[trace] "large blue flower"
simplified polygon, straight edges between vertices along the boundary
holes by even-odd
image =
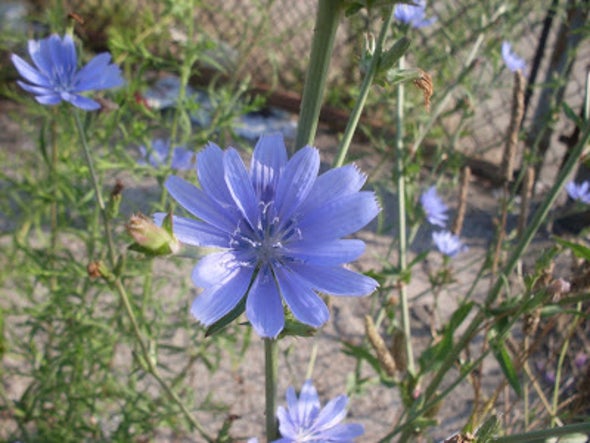
[[[84,110],[95,110],[100,108],[100,104],[92,99],[82,96],[80,92],[105,89],[122,85],[123,81],[119,67],[110,63],[111,55],[107,53],[103,53],[96,56],[82,68],[78,71],[76,49],[72,38],[69,34],[62,37],[54,34],[49,37],[38,41],[29,39],[28,50],[35,68],[14,53],[11,57],[12,61],[18,71],[26,82],[16,81],[23,89],[35,95],[35,99],[40,103],[46,105],[56,105],[62,101],[66,101]]]
[[[260,137],[253,153],[250,172],[245,166],[236,150],[231,147],[225,151],[211,143],[197,155],[197,172],[200,183],[200,189],[176,176],[169,177],[165,184],[172,197],[198,220],[181,217],[174,217],[174,232],[180,241],[192,245],[217,247],[222,249],[201,259],[192,272],[193,283],[205,289],[193,302],[191,312],[205,326],[212,325],[230,312],[246,296],[246,316],[260,337],[276,337],[284,327],[284,303],[300,322],[317,328],[327,321],[330,312],[317,292],[335,295],[361,296],[373,292],[378,285],[373,279],[346,269],[342,265],[359,257],[364,251],[365,245],[361,240],[340,238],[358,231],[372,220],[380,210],[373,193],[359,191],[367,178],[352,165],[331,170],[317,177],[320,162],[318,150],[308,146],[300,150],[289,160],[283,139],[279,133]],[[156,213],[156,222],[165,216]]]
[[[317,392],[311,381],[307,380],[304,384],[298,398],[293,388],[289,387],[286,393],[287,407],[278,406],[277,416],[279,420],[279,430],[282,437],[272,443],[342,443],[353,442],[354,438],[364,434],[364,427],[359,424],[345,424],[339,423],[345,418],[348,399],[346,395],[341,395],[333,399],[322,409],[320,403]]]

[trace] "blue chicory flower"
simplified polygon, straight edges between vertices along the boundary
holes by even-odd
[[[283,138],[279,133],[260,137],[253,152],[250,171],[245,166],[236,150],[232,148],[223,151],[212,142],[197,155],[197,172],[200,183],[200,189],[176,176],[169,177],[165,184],[172,197],[198,220],[181,217],[174,217],[174,233],[180,241],[192,245],[218,247],[221,251],[209,254],[199,261],[192,273],[193,283],[205,290],[192,302],[191,313],[205,326],[212,325],[235,308],[246,297],[245,315],[261,337],[276,337],[284,327],[284,302],[298,321],[316,328],[325,323],[329,317],[328,309],[316,291],[337,296],[361,296],[373,292],[379,284],[373,279],[343,268],[343,264],[356,259],[363,253],[365,246],[361,240],[340,238],[358,231],[372,220],[380,210],[373,192],[359,192],[367,177],[354,166],[350,165],[328,171],[318,177],[320,158],[317,149],[307,146],[301,149],[289,160]],[[161,221],[165,214],[155,214],[156,221]]]
[[[34,67],[15,54],[11,56],[12,62],[25,81],[17,81],[20,87],[33,94],[38,102],[44,105],[56,105],[62,101],[66,101],[81,109],[89,111],[99,109],[101,105],[94,100],[80,95],[80,92],[105,89],[122,85],[123,81],[119,67],[110,63],[112,56],[108,53],[103,53],[96,56],[79,71],[77,65],[77,56],[74,41],[70,35],[65,35],[62,39],[58,34],[54,34],[49,37],[38,41],[29,39],[28,46],[28,51],[35,66]]]
[[[433,232],[432,237],[435,244],[438,250],[443,254],[449,257],[453,257],[459,253],[464,251],[468,248],[463,245],[458,236],[455,235],[448,231],[436,231],[438,232]]]
[[[348,399],[346,395],[341,395],[333,399],[322,409],[317,392],[311,381],[307,380],[304,384],[298,398],[292,386],[288,388],[286,394],[287,408],[279,406],[277,412],[279,423],[279,430],[282,437],[272,443],[325,443],[329,442],[338,443],[352,442],[357,437],[364,433],[364,427],[359,424],[345,424],[339,423],[345,418]]]
[[[394,15],[397,20],[414,28],[420,28],[430,26],[438,19],[434,16],[430,18],[426,19],[425,16],[426,0],[411,0],[416,5],[406,4],[395,4]]]
[[[437,194],[435,186],[431,186],[428,190],[423,193],[420,198],[420,202],[428,221],[433,225],[444,227],[448,218],[446,214],[448,208]]]
[[[579,184],[571,181],[566,184],[566,190],[568,194],[573,200],[577,200],[590,205],[590,181],[585,181]]]
[[[526,67],[526,62],[514,52],[512,51],[510,42],[504,41],[502,45],[501,51],[504,62],[509,70],[512,72],[520,71],[523,73]]]
[[[152,143],[150,151],[144,146],[139,146],[139,150],[142,157],[138,163],[143,164],[149,163],[154,167],[160,167],[166,164],[168,160],[168,156],[171,148],[169,140],[155,139]],[[182,147],[175,147],[172,152],[171,168],[178,170],[189,170],[193,168],[194,164],[194,153]]]

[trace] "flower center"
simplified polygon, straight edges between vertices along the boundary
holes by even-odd
[[[245,220],[241,220],[230,241],[230,247],[247,252],[249,257],[249,265],[257,267],[264,265],[280,265],[285,263],[289,258],[285,253],[284,247],[289,241],[301,239],[301,231],[297,228],[295,219],[291,219],[286,223],[282,224],[277,214],[276,208],[273,201],[260,203],[260,210],[257,224],[254,230]]]

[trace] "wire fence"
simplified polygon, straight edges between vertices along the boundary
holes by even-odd
[[[477,0],[450,0],[442,2],[429,2],[428,10],[439,19],[433,26],[414,31],[412,47],[408,56],[409,62],[433,74],[435,94],[442,94],[460,73],[462,66],[473,51],[477,52],[468,80],[456,86],[450,93],[449,109],[440,120],[448,139],[456,131],[460,131],[460,147],[462,151],[476,154],[495,162],[499,161],[497,148],[503,144],[510,114],[512,77],[503,66],[500,55],[502,39],[510,40],[516,52],[527,60],[527,75],[536,85],[528,85],[531,93],[524,127],[531,127],[533,118],[549,118],[548,114],[559,111],[537,108],[556,105],[538,101],[542,84],[556,92],[564,86],[564,99],[577,113],[582,103],[586,69],[590,62],[590,49],[581,44],[589,30],[581,28],[582,35],[578,42],[567,48],[570,69],[557,70],[551,64],[551,56],[571,40],[572,14],[588,18],[588,1],[526,0],[507,2],[481,2]],[[317,4],[317,0],[299,0],[251,1],[229,0],[203,9],[198,22],[211,37],[234,49],[235,61],[234,68],[243,75],[249,75],[255,84],[263,84],[276,91],[300,93],[305,77]],[[364,12],[343,20],[339,29],[329,78],[328,99],[361,80],[360,63],[364,34],[378,31],[380,16]],[[561,124],[554,129],[548,159],[555,162],[555,156],[564,155],[556,138],[573,132],[572,123]],[[380,119],[387,111],[388,103],[369,109],[369,118]],[[465,104],[473,110],[466,120]],[[538,70],[534,78],[530,77],[536,62]]]

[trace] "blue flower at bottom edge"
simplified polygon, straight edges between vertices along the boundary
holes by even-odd
[[[83,110],[95,110],[100,108],[100,104],[94,100],[80,95],[80,92],[105,89],[122,85],[123,81],[119,67],[110,63],[112,56],[108,53],[103,53],[96,56],[79,71],[77,65],[77,56],[74,41],[70,35],[65,35],[62,39],[58,34],[54,34],[49,37],[38,41],[29,39],[28,46],[28,51],[35,66],[35,68],[14,53],[11,57],[13,64],[26,82],[17,81],[20,87],[33,94],[38,102],[44,105],[57,105],[62,101],[66,101]]]
[[[318,177],[320,161],[318,149],[307,146],[301,149],[289,160],[282,136],[277,133],[260,137],[253,152],[250,170],[246,169],[237,151],[231,147],[224,151],[211,143],[197,155],[197,171],[200,189],[177,176],[168,177],[165,185],[171,196],[198,220],[174,216],[174,233],[180,241],[191,245],[216,247],[221,249],[202,258],[193,270],[192,279],[195,285],[204,289],[192,303],[191,312],[204,326],[210,326],[227,314],[246,296],[246,316],[258,334],[263,337],[276,337],[284,327],[284,303],[298,321],[316,328],[325,323],[329,317],[328,309],[317,292],[340,296],[358,296],[370,294],[378,285],[376,281],[361,274],[345,269],[342,265],[358,258],[366,248],[362,240],[341,238],[360,230],[375,217],[380,210],[373,192],[359,192],[366,178],[355,166],[350,165],[330,170]],[[160,223],[165,214],[155,214],[156,221]]]
[[[277,412],[279,423],[279,430],[282,437],[272,443],[325,443],[329,442],[340,443],[353,442],[354,438],[364,434],[364,427],[359,424],[345,424],[339,423],[345,418],[348,399],[346,395],[341,395],[333,399],[322,409],[317,392],[311,381],[307,380],[304,384],[298,398],[293,388],[289,387],[286,393],[287,408],[279,406]]]

